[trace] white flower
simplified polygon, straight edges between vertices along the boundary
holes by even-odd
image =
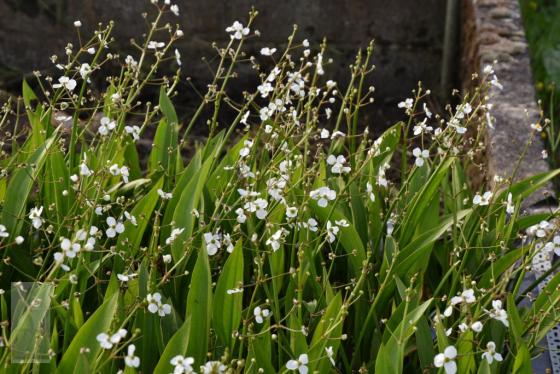
[[[154,49],[154,50],[158,48],[162,48],[166,45],[165,44],[164,42],[150,41],[149,40],[147,47],[149,49]]]
[[[135,350],[136,348],[134,344],[130,344],[127,348],[127,356],[125,356],[125,362],[126,366],[133,368],[138,368],[140,364],[140,360],[138,356],[135,356]]]
[[[4,238],[9,237],[9,232],[8,234],[7,229],[4,224],[0,224],[0,238]]]
[[[473,331],[477,333],[481,332],[483,328],[483,324],[479,321],[475,321],[475,322],[470,325],[472,326],[470,326]]]
[[[106,218],[106,222],[109,227],[108,228],[105,232],[108,238],[112,238],[121,233],[124,232],[125,228],[123,223],[120,221],[118,221],[113,217],[110,216]]]
[[[165,254],[167,255],[163,255],[162,258],[163,262],[167,264],[172,262],[172,256],[169,254]]]
[[[483,73],[487,75],[494,74],[493,66],[491,65],[485,65],[483,69]]]
[[[306,221],[308,222],[299,222],[297,223],[298,227],[304,228],[308,229],[313,232],[317,232],[318,230],[318,223],[314,218],[310,218]]]
[[[233,39],[242,39],[242,37],[248,35],[250,31],[249,27],[245,27],[238,21],[234,21],[234,23],[230,26],[225,29],[226,32],[230,33],[230,37]]]
[[[109,169],[110,174],[112,174],[114,176],[118,176],[120,173],[120,169],[118,165],[119,164],[114,164],[110,166]]]
[[[334,358],[334,354],[333,347],[331,346],[327,347],[325,347],[326,354],[330,361],[333,366],[337,366],[336,365]]]
[[[80,67],[79,72],[82,78],[82,79],[86,79],[88,77],[92,70],[90,65],[87,63],[83,63]]]
[[[444,366],[445,374],[455,374],[457,371],[457,366],[455,360],[457,353],[457,349],[453,346],[449,346],[445,348],[443,353],[437,354],[434,358],[434,365],[439,368]]]
[[[512,193],[508,193],[508,196],[506,204],[506,213],[511,215],[512,214],[514,213],[515,209],[515,207],[512,202]]]
[[[209,256],[211,256],[215,255],[220,248],[221,246],[221,235],[218,233],[215,234],[208,232],[203,235],[206,245],[207,252]]]
[[[375,200],[375,194],[373,192],[373,188],[371,184],[372,183],[367,182],[366,185],[366,191],[368,194],[371,201],[374,202]]]
[[[467,289],[462,292],[460,296],[455,296],[451,298],[451,305],[456,305],[461,303],[465,303],[470,304],[475,302],[476,300],[473,289]]]
[[[271,56],[275,53],[277,49],[275,48],[274,48],[265,47],[260,50],[261,55],[266,56]]]
[[[182,66],[181,55],[178,49],[175,49],[174,51],[175,55],[175,59],[178,66]]]
[[[500,83],[496,75],[493,75],[492,79],[490,80],[490,84],[495,87],[501,90],[503,89],[503,85]]]
[[[423,150],[417,147],[413,150],[413,154],[416,158],[415,163],[417,167],[422,167],[424,164],[424,159],[430,158],[429,157],[429,151],[427,150]]]
[[[282,244],[284,235],[287,235],[288,231],[282,228],[278,230],[266,241],[266,245],[270,245],[272,248],[274,252],[278,250]]]
[[[234,249],[234,246],[229,233],[225,233],[227,234],[223,234],[222,239],[222,243],[225,247],[226,245],[226,250],[228,253],[232,253]]]
[[[133,273],[129,274],[119,274],[121,273],[117,274],[117,278],[122,282],[125,283],[129,281],[135,277],[137,275]]]
[[[430,126],[428,126],[426,125],[427,119],[424,119],[424,120],[413,127],[413,132],[415,136],[419,135],[423,133],[428,133],[432,131],[434,129]]]
[[[287,207],[286,211],[286,215],[289,219],[297,217],[298,213],[298,211],[297,207]]]
[[[125,132],[131,135],[132,136],[134,141],[135,141],[139,140],[140,136],[140,127],[139,127],[135,125],[133,126],[125,126]]]
[[[328,139],[330,135],[330,134],[329,130],[322,128],[324,129],[321,129],[320,135],[321,139]]]
[[[129,66],[133,69],[137,69],[136,68],[138,64],[138,63],[132,56],[128,55],[127,56],[125,59],[125,64]]]
[[[230,289],[226,290],[226,293],[229,295],[240,293],[244,292],[242,288],[233,288],[235,289]]]
[[[423,109],[427,117],[427,118],[431,118],[432,117],[432,113],[427,106],[427,104],[425,103],[423,103]]]
[[[473,205],[476,205],[485,206],[489,204],[491,197],[492,199],[493,193],[490,191],[486,191],[482,196],[479,194],[478,193],[474,196],[473,201]]]
[[[171,231],[170,235],[166,240],[166,245],[171,245],[176,239],[184,230],[184,228],[176,228]]]
[[[227,369],[227,367],[220,362],[218,361],[209,361],[205,363],[205,365],[200,367],[201,373],[204,374],[220,374],[224,373]]]
[[[173,357],[170,361],[171,365],[175,366],[174,367],[174,374],[187,373],[194,373],[192,366],[194,363],[194,358],[190,357],[185,357],[181,355],[178,355]]]
[[[100,125],[98,129],[98,131],[101,136],[105,136],[109,134],[116,126],[116,122],[115,121],[111,121],[108,117],[102,117],[100,121]]]
[[[73,21],[75,22],[73,23],[75,27],[79,27],[78,28],[82,26],[82,24],[80,20],[75,20],[77,21]]]
[[[535,235],[539,238],[543,238],[547,235],[547,231],[551,229],[552,225],[550,223],[545,220],[544,220],[539,223],[539,224],[532,226],[527,230],[530,234]]]
[[[501,322],[507,327],[509,327],[509,324],[507,312],[502,308],[502,304],[501,300],[493,300],[492,303],[493,308],[492,310],[488,312],[491,318],[495,319]]]
[[[255,212],[257,217],[258,218],[262,220],[262,219],[267,218],[266,217],[268,213],[266,210],[268,203],[267,201],[261,198],[259,198],[251,202],[247,202],[244,206],[244,209],[250,212]]]
[[[129,171],[128,167],[124,166],[123,165],[120,169],[120,173],[125,184],[129,182]]]
[[[250,111],[246,111],[243,115],[240,121],[241,124],[248,125],[247,122],[248,118],[250,114]]]
[[[99,343],[102,349],[111,349],[113,345],[110,341],[109,336],[109,335],[105,333],[101,333],[97,335],[96,339]]]
[[[328,187],[324,186],[310,192],[310,197],[314,200],[316,200],[318,205],[323,208],[327,206],[329,200],[331,201],[336,199],[336,191],[333,190]]]
[[[286,365],[286,369],[293,371],[299,371],[300,374],[306,374],[308,373],[308,369],[307,365],[309,361],[308,359],[308,355],[306,354],[300,354],[297,360],[289,360]]]
[[[237,218],[236,219],[238,223],[242,223],[241,224],[246,222],[247,216],[246,216],[244,211],[243,208],[237,208],[235,212],[237,214]]]
[[[42,212],[44,207],[40,206],[42,207],[35,207],[31,209],[28,217],[32,222],[32,224],[35,229],[39,229],[42,225],[44,221],[41,217]]]
[[[91,55],[95,54],[96,51],[94,47],[91,47],[87,49],[87,52]]]
[[[157,313],[159,316],[163,317],[171,313],[171,305],[162,303],[161,298],[161,294],[157,292],[156,293],[147,295],[146,299],[148,303],[148,311],[153,314]]]
[[[545,244],[544,248],[546,252],[553,252],[557,255],[560,256],[560,236],[556,235],[555,235],[552,241]]]
[[[114,345],[119,343],[126,335],[127,334],[127,330],[123,329],[119,329],[116,333],[110,336],[106,333],[101,333],[97,335],[96,339],[99,343],[102,348],[107,349],[111,349]]]
[[[486,347],[487,347],[486,351],[482,354],[482,359],[486,359],[488,362],[488,364],[492,364],[494,360],[498,361],[499,362],[503,360],[503,358],[501,354],[495,351],[496,347],[495,343],[493,341],[489,341],[491,342],[488,342]]]
[[[270,311],[267,309],[262,309],[261,307],[257,306],[256,308],[255,306],[253,313],[255,317],[255,321],[259,324],[261,324],[263,323],[265,318],[266,318],[270,315]]]
[[[247,157],[250,153],[250,151],[253,145],[253,141],[251,140],[245,140],[244,143],[244,147],[240,149],[239,154],[240,157],[243,158]]]
[[[351,168],[343,165],[347,162],[346,161],[345,157],[342,155],[335,156],[333,155],[329,155],[327,159],[327,164],[331,165],[331,172],[337,174],[347,173],[350,172]]]
[[[80,251],[81,247],[79,243],[73,242],[66,238],[62,238],[60,246],[63,252],[57,252],[53,255],[56,262],[61,263],[63,262],[65,257],[71,259],[75,258],[79,251]]]
[[[326,227],[328,240],[330,244],[336,240],[336,236],[340,230],[338,226],[332,224],[331,221],[328,221]]]
[[[458,105],[456,108],[456,118],[461,119],[465,118],[465,116],[466,116],[472,112],[472,107],[469,103],[465,103],[465,104]]]
[[[316,70],[318,75],[322,75],[324,74],[323,63],[323,57],[322,53],[318,53],[317,56],[316,66],[317,66]],[[332,97],[331,100],[333,99]]]
[[[411,98],[408,98],[398,103],[398,108],[404,108],[406,113],[411,115],[414,102],[415,101]]]
[[[79,166],[80,170],[79,173],[81,176],[85,176],[87,177],[92,175],[93,173],[88,167],[84,160]]]
[[[164,192],[162,189],[158,189],[157,192],[160,197],[164,200],[168,200],[172,198],[172,193],[168,192]]]
[[[15,241],[17,245],[21,245],[24,241],[24,238],[21,236],[17,236],[15,239]],[[1,238],[2,234],[1,236],[2,231],[2,227],[1,226],[3,226],[4,225],[0,225],[0,236]],[[5,231],[5,226],[4,229]]]
[[[63,87],[67,89],[69,91],[73,91],[75,88],[77,84],[75,80],[67,77],[63,76],[58,79],[59,84],[53,84],[53,88],[58,88]]]
[[[269,94],[270,92],[274,91],[274,87],[272,86],[270,82],[265,82],[263,83],[257,87],[257,89],[260,93],[262,98],[266,98]]]
[[[170,10],[175,16],[179,16],[179,7],[175,4],[174,4],[170,6]]]
[[[535,130],[537,132],[542,132],[543,128],[540,123],[535,123],[530,125],[531,129]]]

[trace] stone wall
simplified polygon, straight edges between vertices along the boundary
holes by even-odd
[[[248,44],[249,52],[255,53],[262,46],[282,46],[295,23],[299,25],[298,36],[318,43],[326,36],[330,46],[330,56],[335,59],[334,75],[340,82],[347,74],[347,67],[353,60],[357,49],[366,45],[371,38],[376,40],[375,64],[377,68],[371,79],[376,87],[377,109],[381,110],[384,104],[391,106],[417,86],[419,80],[434,90],[439,87],[439,83],[446,0],[281,0],[175,0],[181,11],[180,17],[168,16],[169,22],[181,24],[186,36],[179,46],[185,61],[185,71],[199,82],[207,82],[211,73],[200,57],[214,57],[211,41],[226,42],[228,37],[224,29],[237,19],[244,20],[252,5],[260,12],[255,25],[261,32],[261,37]],[[47,57],[61,51],[69,38],[75,40],[74,20],[81,19],[84,31],[91,30],[98,21],[106,22],[111,19],[116,21],[115,35],[122,49],[126,49],[130,38],[139,36],[146,28],[140,13],[152,8],[147,0],[4,0],[0,0],[0,69],[11,71],[12,80],[37,69],[49,71],[52,67]],[[242,75],[238,81],[242,87],[247,78]]]
[[[549,170],[549,165],[542,155],[544,147],[539,133],[532,139],[530,125],[539,121],[539,115],[532,76],[528,47],[525,39],[519,7],[517,0],[462,0],[462,53],[460,66],[462,86],[467,87],[471,84],[471,73],[476,72],[481,73],[485,65],[496,62],[494,69],[504,89],[492,88],[490,102],[493,106],[491,111],[494,127],[487,127],[486,142],[487,163],[490,181],[494,175],[507,177],[517,168],[516,180]],[[551,184],[532,195],[526,202],[528,206],[545,201],[554,196]]]

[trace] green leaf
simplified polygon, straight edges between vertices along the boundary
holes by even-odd
[[[516,262],[523,254],[527,249],[522,247],[520,248],[514,249],[498,258],[496,261],[490,264],[479,282],[480,287],[486,288],[491,286],[491,282],[492,278],[496,283],[502,274],[503,275],[507,269],[513,266]]]
[[[80,355],[87,355],[89,362],[92,362],[100,351],[101,347],[96,339],[97,335],[103,332],[107,332],[109,329],[118,305],[118,293],[115,293],[112,297],[99,307],[83,325],[78,332],[63,355],[58,368],[58,373],[63,374],[73,372]],[[85,352],[89,353],[81,353],[81,351]]]
[[[217,283],[215,293],[213,307],[213,325],[217,335],[224,345],[233,345],[233,339],[232,334],[239,326],[241,320],[243,293],[238,293],[228,294],[227,291],[233,289],[243,286],[243,279],[244,265],[242,241],[238,240],[232,253],[226,261]]]
[[[326,225],[327,221],[331,221],[332,224],[339,220],[345,220],[349,223],[349,227],[340,227],[339,233],[337,235],[337,239],[348,254],[350,264],[352,268],[353,274],[357,275],[361,273],[362,265],[366,257],[364,246],[358,233],[351,222],[341,213],[336,209],[334,209],[330,206],[323,208],[319,206],[316,201],[312,200],[310,206],[321,222]]]
[[[33,153],[27,160],[24,166],[17,168],[8,185],[2,213],[2,223],[6,228],[9,233],[12,240],[20,234],[23,216],[24,218],[26,203],[34,182],[39,174],[45,162],[47,154],[55,139],[54,135],[33,152]]]
[[[173,220],[176,228],[184,228],[184,230],[176,239],[173,243],[171,249],[172,257],[176,263],[181,259],[185,249],[183,242],[191,238],[194,225],[195,218],[192,212],[197,208],[201,197],[204,185],[212,164],[212,159],[207,159],[204,163],[201,168],[189,182],[183,191],[175,209],[173,216]]]
[[[515,357],[515,360],[513,364],[513,368],[512,373],[515,374],[532,374],[531,358],[530,354],[526,346],[523,343],[519,348]]]
[[[332,363],[327,359],[315,361],[326,355],[326,348],[332,347],[334,359],[339,346],[343,328],[344,317],[341,313],[342,303],[342,296],[338,292],[335,297],[330,302],[319,322],[314,332],[310,347],[309,353],[311,372],[315,370],[321,373],[325,373],[332,369]]]
[[[159,199],[158,190],[162,188],[163,182],[163,178],[160,179],[143,198],[139,200],[130,213],[130,214],[136,218],[136,226],[129,219],[125,223],[125,230],[119,236],[117,242],[117,251],[129,251],[133,253],[137,252],[140,246],[144,234]]]
[[[188,349],[191,335],[191,321],[188,317],[181,327],[172,337],[167,343],[165,348],[153,372],[155,374],[167,374],[173,371],[173,367],[170,362],[172,358],[178,355],[185,355]]]
[[[399,241],[401,245],[408,244],[417,226],[421,223],[424,213],[429,206],[432,200],[436,194],[442,181],[448,176],[448,169],[456,159],[451,156],[438,166],[425,184],[421,191],[418,192],[412,202],[410,207],[404,215],[403,223],[399,227],[400,238]]]
[[[205,362],[208,344],[208,338],[210,327],[212,312],[212,283],[209,262],[205,247],[203,245],[199,251],[197,260],[192,275],[187,301],[186,316],[192,321],[189,340],[197,343],[188,345],[187,354],[195,359],[196,362]]]

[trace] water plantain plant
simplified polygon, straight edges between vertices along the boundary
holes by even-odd
[[[523,212],[523,200],[556,175],[556,171],[515,182],[512,174],[493,178],[487,187],[473,192],[467,174],[485,169],[476,162],[489,109],[485,100],[499,85],[490,65],[478,79],[480,85],[443,113],[433,113],[427,104],[430,92],[419,85],[412,97],[399,103],[404,119],[373,138],[359,113],[371,101],[374,90],[365,83],[372,68],[373,44],[358,54],[349,71],[349,84],[342,87],[327,77],[326,43],[316,47],[292,34],[283,51],[263,47],[260,55],[248,58],[243,45],[256,34],[251,30],[257,12],[227,28],[229,43],[218,48],[219,66],[197,110],[181,122],[172,104],[182,72],[168,78],[157,75],[162,65],[181,66],[181,55],[172,45],[184,32],[162,21],[178,11],[178,7],[155,2],[155,14],[137,55],[123,58],[111,52],[111,23],[77,46],[68,45],[65,58],[52,59],[61,72],[59,77],[38,77],[35,85],[24,83],[22,92],[27,121],[13,125],[14,101],[5,104],[0,123],[6,135],[0,160],[1,330],[0,364],[3,372],[198,373],[353,372],[530,373],[531,358],[542,353],[541,338],[559,321],[560,277],[555,275],[539,295],[535,284],[521,284],[537,254],[552,255],[560,249],[553,213],[530,215]],[[237,84],[237,66],[250,66],[260,78],[260,85],[237,100],[228,95],[228,86]],[[94,78],[102,77],[108,63],[120,62],[120,72],[106,77],[101,95],[89,87]],[[201,123],[208,123],[208,140],[194,143],[189,134]],[[157,106],[142,99],[143,90],[159,87]],[[233,112],[230,123],[218,124],[221,112]],[[150,136],[149,153],[139,152],[139,143]]]

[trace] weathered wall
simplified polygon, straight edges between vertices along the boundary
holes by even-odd
[[[252,0],[176,0],[182,13],[178,19],[169,14],[169,21],[181,24],[186,36],[179,46],[185,61],[187,73],[204,83],[210,76],[208,68],[199,61],[201,57],[215,55],[210,46],[211,41],[226,42],[228,37],[224,30],[235,19],[245,20],[252,4],[260,13],[255,25],[263,35],[248,45],[254,54],[263,45],[282,45],[292,30],[292,24],[299,24],[299,36],[318,42],[325,36],[330,43],[330,56],[335,59],[334,74],[339,80],[347,74],[347,65],[352,62],[357,49],[366,45],[371,38],[376,40],[376,70],[373,75],[379,101],[378,108],[385,103],[391,104],[410,93],[420,79],[429,87],[435,89],[439,86],[445,4],[445,0]],[[0,68],[13,70],[16,78],[35,69],[53,69],[47,58],[56,51],[61,51],[67,41],[76,35],[71,22],[80,18],[86,31],[99,21],[107,22],[110,18],[117,22],[115,33],[118,40],[126,47],[131,37],[138,37],[146,28],[140,13],[152,7],[147,0],[42,0],[49,8],[41,8],[39,0],[0,0]]]
[[[493,106],[491,113],[494,119],[494,128],[487,127],[486,148],[488,171],[491,180],[494,175],[508,177],[516,170],[515,180],[519,180],[535,174],[549,170],[549,163],[541,157],[544,146],[539,135],[532,137],[530,124],[540,121],[530,63],[530,59],[517,0],[462,0],[462,43],[461,76],[464,86],[470,85],[472,72],[482,72],[483,66],[497,61],[494,69],[498,78],[503,86],[503,90],[492,87],[490,101]],[[538,203],[554,196],[551,184],[532,195],[527,201],[527,205]]]

